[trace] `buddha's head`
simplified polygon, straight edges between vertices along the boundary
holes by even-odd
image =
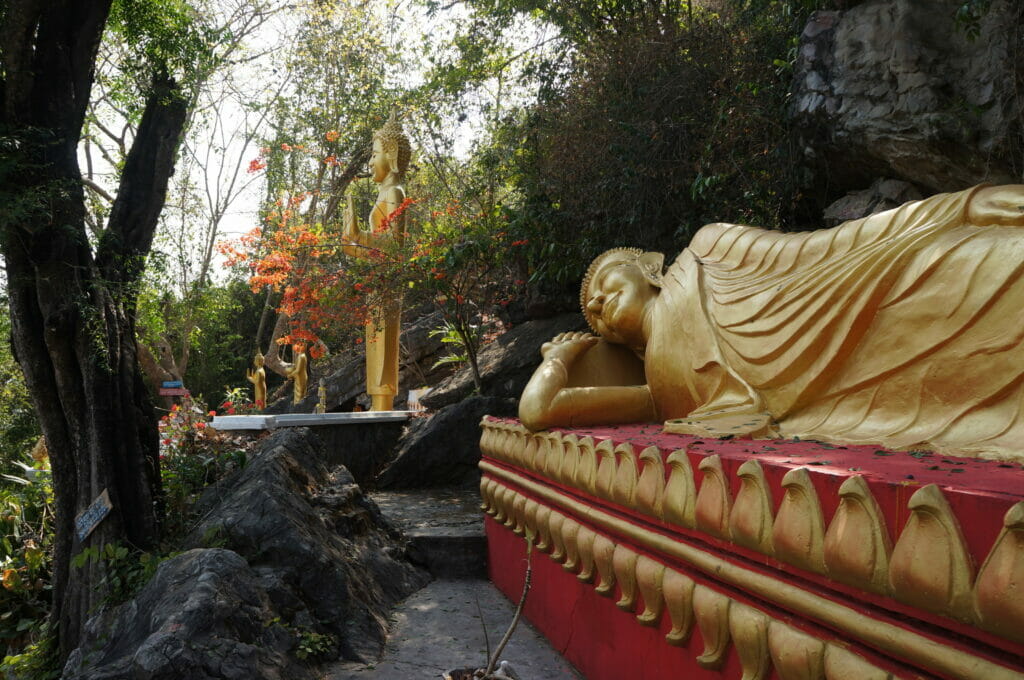
[[[581,289],[581,305],[585,316],[591,328],[609,342],[623,344],[635,350],[641,350],[646,346],[647,336],[645,324],[653,302],[658,296],[661,286],[661,276],[664,259],[662,254],[630,248],[619,248],[607,251],[594,260],[585,275]]]
[[[392,172],[400,177],[407,171],[411,155],[411,146],[408,138],[405,134],[395,112],[393,112],[385,125],[373,134],[373,149],[369,165],[375,183],[382,183]]]
[[[254,357],[254,363],[257,368],[260,368],[264,366],[265,360],[263,354],[257,351]]]

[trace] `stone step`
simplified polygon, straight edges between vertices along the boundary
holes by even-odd
[[[478,489],[471,487],[462,488],[374,492],[369,494],[389,520],[400,528],[409,540],[412,560],[424,566],[435,579],[487,579],[487,548]]]

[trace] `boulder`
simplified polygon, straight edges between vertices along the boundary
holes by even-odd
[[[405,489],[461,485],[480,479],[478,465],[480,458],[479,442],[480,434],[480,420],[484,415],[515,416],[518,400],[510,398],[473,396],[445,407],[431,417],[414,419],[411,424],[394,459],[376,479],[376,488]]]
[[[477,356],[483,387],[483,395],[518,399],[533,372],[540,363],[540,346],[558,334],[564,332],[585,330],[587,326],[582,314],[575,312],[520,324],[484,347]],[[466,366],[436,386],[421,402],[430,409],[439,409],[467,398],[475,389],[470,368]]]
[[[280,678],[306,679],[315,677],[310,668],[288,653],[296,643],[287,628],[274,622],[282,618],[260,583],[260,578],[239,554],[225,549],[194,549],[161,563],[151,581],[130,601],[91,618],[85,630],[82,645],[70,655],[62,676],[67,680],[145,680],[163,678],[181,680]]]
[[[806,157],[832,191],[864,188],[879,176],[909,181],[930,193],[960,189],[983,181],[1008,182],[1018,177],[1022,123],[1016,57],[1023,41],[1019,29],[1022,6],[1008,0],[993,0],[974,30],[954,21],[962,0],[940,0],[924,3],[913,0],[869,0],[843,11],[816,11],[802,33],[794,74],[791,115]]]
[[[862,218],[875,213],[895,208],[909,201],[918,200],[924,197],[912,184],[892,179],[881,179],[874,182],[871,187],[865,190],[850,192],[827,207],[824,212],[824,226],[833,227],[843,222]]]
[[[189,551],[161,565],[155,578],[134,598],[91,619],[83,644],[69,662],[69,678],[312,678],[294,656],[301,636],[325,636],[324,657],[366,661],[377,657],[385,640],[389,607],[427,583],[429,576],[408,561],[404,541],[365,495],[344,466],[327,467],[320,440],[306,428],[282,430],[267,438],[245,467],[207,491],[200,504],[201,520],[184,542]]]

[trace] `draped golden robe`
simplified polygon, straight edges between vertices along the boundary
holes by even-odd
[[[645,373],[659,414],[664,420],[713,418],[722,414],[769,414],[779,434],[902,448],[920,446],[999,457],[1020,457],[1024,440],[1024,229],[1012,226],[976,226],[967,223],[966,208],[975,189],[921,200],[828,230],[788,234],[733,224],[705,225],[667,271],[653,310],[653,330],[645,355]]]

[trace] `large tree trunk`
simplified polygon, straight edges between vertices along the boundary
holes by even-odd
[[[87,235],[83,191],[76,152],[93,77],[93,66],[111,0],[10,0],[0,30],[4,79],[0,84],[4,107],[0,121],[0,187],[11,210],[0,218],[0,245],[6,262],[14,347],[46,437],[52,463],[56,510],[56,534],[53,613],[62,659],[75,648],[88,614],[105,596],[102,562],[73,569],[70,559],[85,548],[118,541],[145,550],[158,540],[159,462],[155,420],[139,371],[135,339],[136,286],[152,239],[187,110],[171,78],[157,75],[133,147],[129,152],[108,226],[94,252]],[[74,518],[106,489],[114,509],[83,542],[75,535]]]

